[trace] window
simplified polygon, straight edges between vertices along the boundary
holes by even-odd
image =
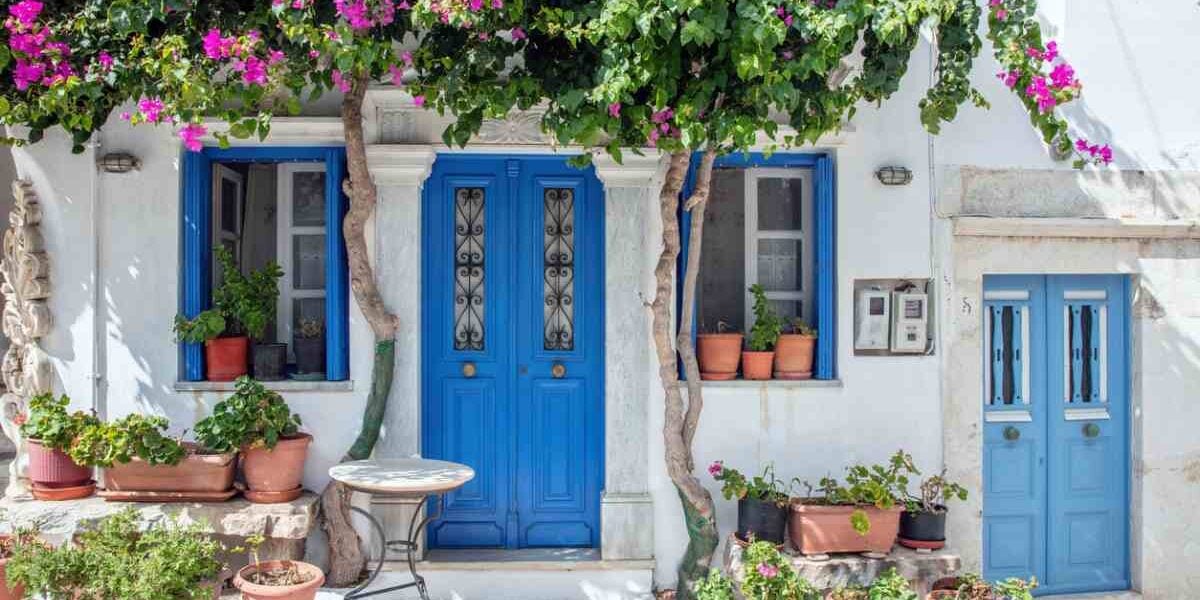
[[[181,312],[190,317],[210,306],[212,289],[220,283],[218,265],[214,264],[212,249],[219,246],[228,249],[244,272],[262,268],[273,260],[283,269],[277,318],[266,333],[267,340],[289,344],[289,362],[295,363],[295,336],[303,325],[315,326],[325,334],[325,380],[348,379],[348,279],[344,241],[340,225],[347,205],[339,187],[345,157],[342,148],[208,148],[201,152],[185,154]],[[204,375],[203,352],[199,345],[181,344],[182,380],[201,381]],[[293,377],[310,379],[321,375],[313,373],[298,374],[292,367]]]
[[[831,379],[835,376],[833,362],[836,337],[834,329],[833,189],[832,160],[825,156],[752,154],[718,158],[713,174],[711,193],[706,215],[697,298],[697,330],[715,332],[723,326],[734,331],[748,332],[754,322],[750,286],[761,283],[776,313],[789,323],[797,319],[818,330],[816,379]]]

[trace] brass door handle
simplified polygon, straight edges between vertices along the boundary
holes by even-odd
[[[474,378],[477,373],[477,368],[474,362],[467,361],[462,364],[461,368],[461,372],[464,378]]]
[[[554,378],[559,379],[565,377],[567,370],[564,364],[560,362],[557,362],[552,365],[551,369],[551,373]]]
[[[1003,432],[1003,436],[1005,440],[1010,441],[1017,441],[1020,437],[1020,430],[1015,427],[1010,425],[1005,428]]]
[[[1100,428],[1097,424],[1093,423],[1088,423],[1083,426],[1082,431],[1083,435],[1088,438],[1094,438],[1100,435]]]

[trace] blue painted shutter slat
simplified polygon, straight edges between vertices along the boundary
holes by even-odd
[[[193,318],[211,305],[211,260],[212,254],[211,239],[211,161],[203,152],[185,152],[184,159],[183,206],[181,212],[181,255],[183,267],[180,295],[180,311],[186,318]],[[203,344],[183,342],[180,346],[181,379],[188,381],[204,381],[204,359]]]
[[[348,357],[349,353],[348,308],[349,297],[347,256],[342,224],[347,208],[347,201],[342,189],[345,167],[345,154],[342,148],[331,148],[326,151],[326,245],[326,338],[327,380],[341,381],[349,378]]]
[[[836,216],[833,159],[826,155],[816,160],[815,203],[816,234],[815,243],[816,265],[815,273],[817,329],[818,333],[816,353],[815,378],[821,380],[830,380],[836,378],[836,274],[835,251],[836,247],[835,230]]]

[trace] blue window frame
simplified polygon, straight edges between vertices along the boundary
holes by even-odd
[[[831,380],[836,378],[836,262],[835,258],[836,240],[836,196],[834,164],[832,156],[826,154],[778,152],[770,155],[756,152],[735,154],[718,157],[713,168],[746,168],[805,169],[812,173],[813,200],[812,259],[805,262],[804,267],[812,271],[813,324],[818,334],[814,363],[814,379]],[[682,248],[677,270],[679,277],[678,285],[682,287],[682,277],[689,245],[690,213],[683,212],[681,216]],[[685,198],[690,195],[695,182],[695,169],[703,156],[698,153],[693,158],[683,193]]]
[[[349,379],[348,309],[349,293],[347,257],[341,224],[347,209],[347,201],[341,189],[345,171],[345,152],[343,147],[237,147],[228,149],[206,148],[199,152],[185,152],[183,159],[183,180],[181,220],[181,260],[180,313],[190,319],[211,306],[212,278],[212,172],[214,163],[259,163],[316,162],[325,164],[326,223],[325,308],[326,378],[333,381]],[[180,343],[180,378],[185,381],[204,381],[204,352],[201,344]]]

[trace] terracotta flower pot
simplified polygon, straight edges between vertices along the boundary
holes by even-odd
[[[774,375],[776,379],[793,380],[804,380],[812,378],[814,350],[816,337],[796,334],[784,334],[779,337],[775,350]]]
[[[6,566],[9,561],[8,557],[0,558],[0,600],[19,600],[25,596],[24,586],[18,585],[10,589],[8,586]],[[12,537],[8,535],[0,535],[0,540],[8,541]]]
[[[131,462],[104,469],[105,489],[117,491],[205,492],[223,492],[232,489],[236,465],[236,453],[214,454],[196,454],[194,446],[178,465],[151,465],[136,456]]]
[[[903,509],[900,505],[889,509],[879,509],[873,506],[833,506],[821,504],[807,503],[805,499],[793,500],[789,522],[789,533],[793,546],[802,554],[806,555],[845,552],[870,552],[889,553],[898,533],[900,515]],[[860,509],[866,513],[870,523],[870,531],[865,535],[861,535],[852,527],[851,516]]]
[[[28,438],[29,472],[29,478],[36,484],[47,489],[77,487],[88,483],[92,478],[92,468],[77,465],[66,453],[59,450],[46,447],[38,440]]]
[[[274,449],[269,450],[264,447],[246,447],[242,449],[242,466],[247,486],[254,492],[286,492],[299,488],[302,479],[303,469],[309,446],[313,438],[310,434],[302,433],[292,437],[280,439]]]
[[[245,336],[217,338],[205,342],[206,378],[210,381],[232,381],[248,373],[249,338]]]
[[[310,600],[314,599],[319,588],[324,583],[325,577],[321,570],[312,564],[296,561],[264,561],[257,565],[251,564],[239,570],[234,579],[234,585],[241,591],[243,600],[277,599],[294,600]],[[295,567],[299,573],[310,578],[304,583],[284,586],[274,586],[252,583],[246,579],[259,568],[266,570],[284,569]]]
[[[766,352],[746,351],[742,353],[743,373],[744,379],[751,380],[767,380],[771,379],[774,359],[774,352],[770,351]]]
[[[731,380],[736,379],[743,341],[743,334],[738,333],[697,334],[697,356],[702,380]]]

